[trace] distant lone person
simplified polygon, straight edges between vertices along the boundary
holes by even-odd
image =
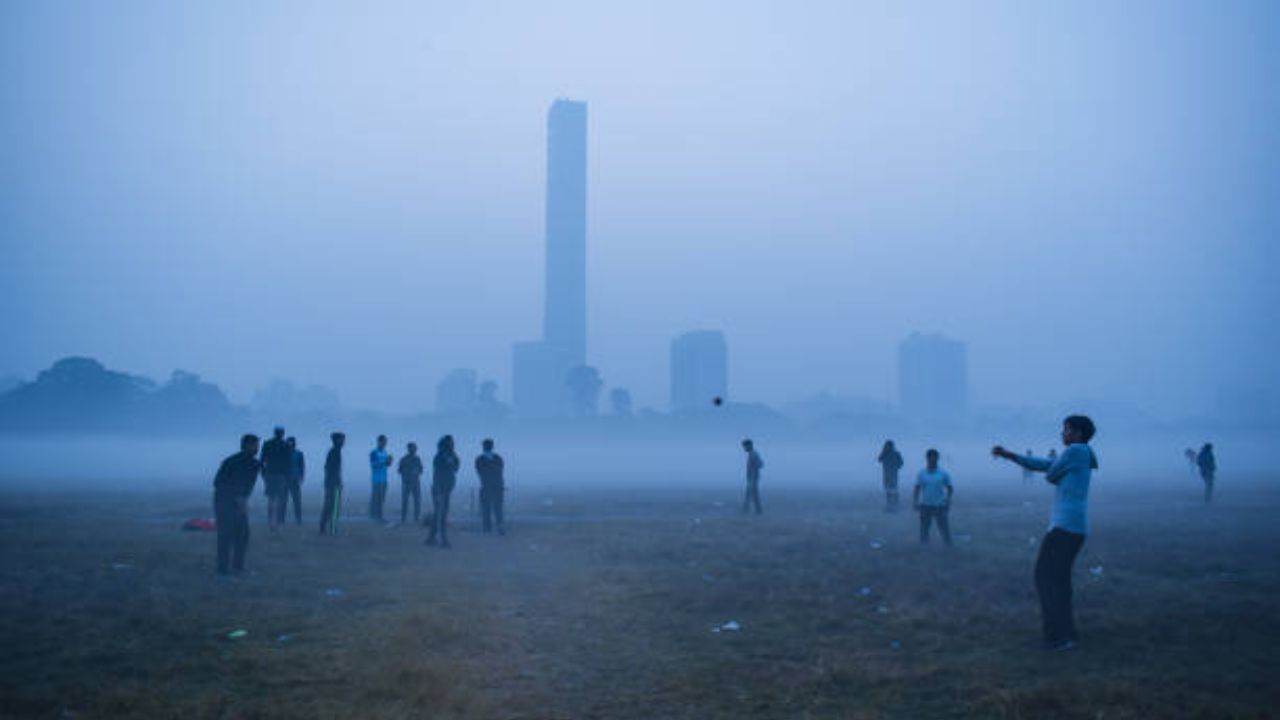
[[[1199,470],[1200,476],[1204,484],[1204,503],[1209,504],[1212,500],[1217,466],[1212,444],[1205,443],[1196,457],[1196,464]]]
[[[878,457],[878,461],[882,466],[882,482],[885,495],[885,512],[895,512],[899,506],[899,472],[904,465],[902,454],[897,450],[893,440],[886,440]]]
[[[217,534],[216,547],[216,566],[218,575],[225,576],[232,572],[243,573],[249,538],[248,502],[262,466],[256,457],[259,449],[259,437],[250,433],[241,437],[240,451],[222,460],[214,480],[214,508]]]
[[[392,464],[393,456],[386,451],[387,439],[386,435],[378,435],[376,442],[376,446],[369,454],[369,460],[371,476],[371,492],[369,510],[369,515],[372,520],[384,521],[384,508],[388,482],[388,469]]]
[[[504,459],[494,451],[494,441],[486,438],[482,443],[482,453],[475,458],[475,469],[480,481],[480,501],[483,532],[488,533],[496,526],[498,535],[505,535],[504,514],[504,496],[505,492],[504,473]]]
[[[418,448],[416,442],[408,442],[406,455],[399,461],[397,469],[401,479],[401,525],[406,524],[410,499],[413,505],[413,520],[416,525],[421,517],[421,479],[424,469],[421,457],[417,454]]]
[[[935,449],[929,449],[926,453],[926,468],[918,473],[913,493],[913,505],[920,515],[920,543],[927,544],[931,522],[936,521],[939,533],[947,546],[952,546],[948,515],[949,509],[954,490],[949,474],[938,466],[939,452]]]
[[[450,435],[445,435],[439,439],[432,465],[433,472],[432,485],[433,516],[429,535],[425,542],[429,545],[439,544],[443,549],[451,547],[447,535],[447,525],[451,494],[456,485],[457,473],[460,467],[460,461],[454,449],[454,438]]]
[[[1055,486],[1049,530],[1042,540],[1035,568],[1035,583],[1041,606],[1045,647],[1054,650],[1072,649],[1078,641],[1074,622],[1071,575],[1073,563],[1084,543],[1089,530],[1087,513],[1088,495],[1092,472],[1098,467],[1096,456],[1089,444],[1096,431],[1094,423],[1085,415],[1072,415],[1063,420],[1062,441],[1066,449],[1056,461],[1015,454],[998,445],[991,450],[994,456],[1012,461],[1023,467],[1046,474],[1046,481]]]
[[[753,441],[745,438],[740,445],[747,454],[746,469],[746,489],[742,509],[742,514],[747,514],[753,504],[757,515],[762,515],[762,510],[759,492],[760,472],[765,465],[759,453],[755,450]]]
[[[268,514],[269,528],[272,533],[277,532],[284,516],[284,506],[292,463],[292,451],[285,439],[285,431],[283,427],[278,426],[274,428],[273,437],[264,442],[261,450],[261,464],[266,496],[268,500]]]
[[[280,513],[279,523],[284,524],[290,499],[292,500],[296,525],[302,525],[301,494],[301,487],[305,479],[305,457],[303,452],[297,448],[296,438],[291,436],[286,441],[291,451],[291,463],[286,495],[279,509]]]
[[[342,449],[345,442],[345,433],[333,432],[330,436],[332,445],[327,454],[324,467],[324,495],[320,523],[320,534],[337,534],[343,487]]]

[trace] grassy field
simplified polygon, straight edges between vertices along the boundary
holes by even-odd
[[[1042,652],[1030,572],[1047,513],[1047,491],[1017,487],[1006,493],[962,489],[952,514],[955,548],[917,544],[914,514],[884,514],[875,493],[820,486],[785,489],[765,483],[765,517],[738,517],[736,488],[617,490],[523,488],[513,499],[511,533],[505,538],[480,535],[461,495],[452,551],[424,547],[419,529],[348,522],[341,537],[318,537],[312,522],[269,537],[256,496],[249,576],[233,582],[214,578],[212,534],[179,532],[181,519],[209,515],[207,493],[6,493],[0,496],[0,711],[6,717],[764,718],[1263,718],[1280,709],[1280,522],[1280,493],[1260,483],[1225,493],[1217,506],[1204,508],[1193,492],[1098,489],[1094,501],[1094,530],[1076,566],[1076,598],[1083,645],[1068,654]],[[731,619],[741,630],[711,632]]]

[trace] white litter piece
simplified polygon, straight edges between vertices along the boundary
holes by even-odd
[[[345,595],[344,591],[338,588],[329,588],[324,591],[324,596],[332,598],[340,598]]]
[[[287,643],[288,641],[292,639],[292,636],[288,634],[282,634],[277,636],[275,640],[276,643],[281,644]]]
[[[960,534],[955,537],[960,542],[971,542],[972,538],[971,534]]]
[[[728,632],[736,632],[741,630],[741,626],[737,621],[731,620],[722,624],[711,627],[711,632],[715,633]]]
[[[881,604],[876,607],[876,612],[880,614],[889,614],[889,609],[885,604]]]
[[[1102,565],[1096,565],[1089,568],[1089,572],[1094,578],[1098,578],[1102,577],[1104,570]]]
[[[725,506],[725,503],[722,501],[714,501],[712,504],[713,507],[720,508]]]
[[[1033,546],[1035,545],[1037,541],[1036,537],[1033,536],[1028,538],[1028,545]]]
[[[868,586],[864,586],[860,588],[859,593],[862,596],[869,596],[871,593],[871,588]]]
[[[226,635],[227,639],[234,640],[240,639],[246,637],[248,633],[246,630],[241,629],[237,629],[230,632]]]
[[[703,573],[702,578],[705,582],[713,582],[715,578],[712,575],[708,574],[704,574]]]
[[[874,538],[870,540],[869,545],[871,549],[876,550],[881,549],[884,545],[884,541],[878,538]]]
[[[132,563],[114,562],[110,564],[113,570],[125,570],[134,568]]]
[[[890,648],[895,650],[900,649],[901,645],[899,641],[893,640],[890,644]]]

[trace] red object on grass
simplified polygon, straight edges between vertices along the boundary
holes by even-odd
[[[216,524],[212,519],[192,518],[183,523],[182,529],[188,531],[216,531]]]

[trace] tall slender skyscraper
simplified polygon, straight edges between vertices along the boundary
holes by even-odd
[[[548,114],[545,234],[546,262],[544,341],[564,348],[567,360],[572,367],[586,363],[586,203],[587,181],[587,103],[560,99],[554,102]]]

